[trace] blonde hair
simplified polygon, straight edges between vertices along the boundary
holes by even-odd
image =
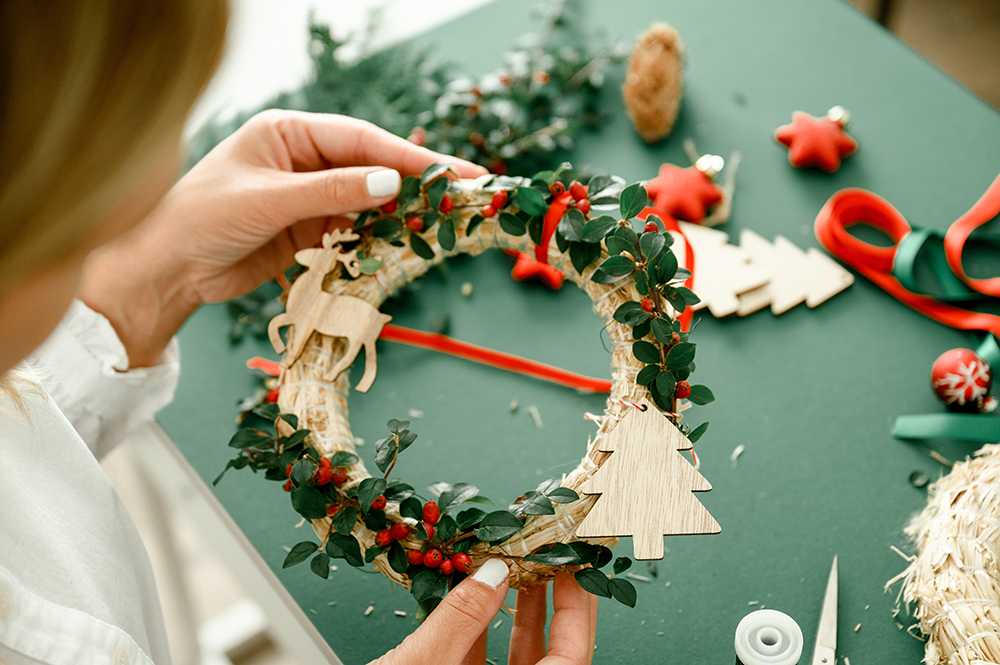
[[[93,233],[113,210],[123,204],[178,135],[188,111],[210,78],[222,54],[228,11],[226,0],[3,0],[0,4],[0,297],[24,276],[68,256]]]

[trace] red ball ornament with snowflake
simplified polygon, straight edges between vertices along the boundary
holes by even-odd
[[[933,364],[931,378],[933,390],[949,409],[954,411],[975,413],[992,411],[996,405],[996,399],[989,395],[992,379],[990,366],[970,349],[953,349],[942,354]]]

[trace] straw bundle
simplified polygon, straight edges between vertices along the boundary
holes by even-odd
[[[511,236],[501,230],[495,217],[482,222],[469,237],[465,232],[469,219],[489,202],[493,192],[477,188],[473,181],[452,182],[451,195],[462,220],[457,229],[458,240],[454,249],[445,253],[429,233],[426,238],[436,252],[433,261],[417,257],[408,246],[400,248],[362,232],[361,246],[366,255],[383,259],[383,267],[374,275],[352,280],[329,278],[323,288],[337,295],[344,294],[360,298],[378,308],[387,297],[451,254],[476,255],[490,248],[534,251],[530,238]],[[324,381],[321,376],[343,356],[346,344],[341,340],[314,334],[299,360],[282,373],[279,403],[282,411],[297,414],[301,428],[312,430],[311,443],[325,456],[338,451],[356,452],[348,418],[348,372],[344,372],[332,383]],[[623,302],[640,300],[632,279],[624,279],[613,285],[597,284],[589,280],[599,261],[588,267],[583,275],[576,272],[567,256],[559,253],[553,241],[549,249],[549,262],[588,294],[607,329],[612,345],[612,398],[635,401],[648,396],[647,388],[635,384],[635,377],[642,364],[631,354],[631,328],[613,320],[612,315]],[[502,557],[511,565],[511,586],[518,589],[542,582],[553,575],[553,567],[518,560],[544,544],[575,541],[575,529],[598,498],[586,496],[572,504],[556,504],[554,515],[528,517],[523,529],[506,543],[491,548],[483,542],[468,552],[477,566],[488,557]],[[597,450],[598,444],[630,407],[609,402],[607,416],[577,468],[562,479],[562,486],[577,490],[609,456]],[[348,480],[341,487],[346,490],[370,476],[361,462],[348,469]],[[375,567],[393,580],[408,587],[409,579],[391,570],[384,554],[374,560]],[[365,549],[373,546],[375,534],[359,520],[353,532]],[[322,540],[330,531],[330,518],[313,521],[313,529]],[[398,508],[391,503],[386,511],[391,520],[399,520]],[[420,541],[409,539],[401,541],[405,548],[420,549]],[[617,538],[589,541],[612,546]]]
[[[903,577],[903,599],[908,603],[916,601],[914,616],[919,622],[919,630],[928,637],[924,662],[930,664],[967,665],[981,663],[1000,663],[1000,558],[997,551],[1000,529],[1000,445],[986,445],[979,451],[974,459],[956,464],[949,474],[931,486],[928,504],[905,531],[919,547],[919,554],[911,559],[909,567],[889,584]]]

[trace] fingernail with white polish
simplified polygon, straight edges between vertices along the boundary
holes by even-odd
[[[400,175],[397,171],[390,169],[385,169],[369,173],[366,178],[366,186],[369,196],[375,198],[379,198],[396,194],[399,190],[401,183],[401,179]]]
[[[496,589],[509,575],[509,568],[501,559],[491,558],[484,563],[472,576],[473,579],[490,587]]]

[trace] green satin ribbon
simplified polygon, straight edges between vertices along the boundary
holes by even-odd
[[[943,246],[944,234],[932,229],[916,228],[900,240],[893,261],[893,275],[899,283],[911,292],[931,296],[940,301],[947,302],[957,302],[981,300],[990,297],[971,289],[955,275],[947,261]],[[915,272],[917,261],[921,255],[927,258],[927,266],[941,289],[940,293],[930,294],[918,287]]]

